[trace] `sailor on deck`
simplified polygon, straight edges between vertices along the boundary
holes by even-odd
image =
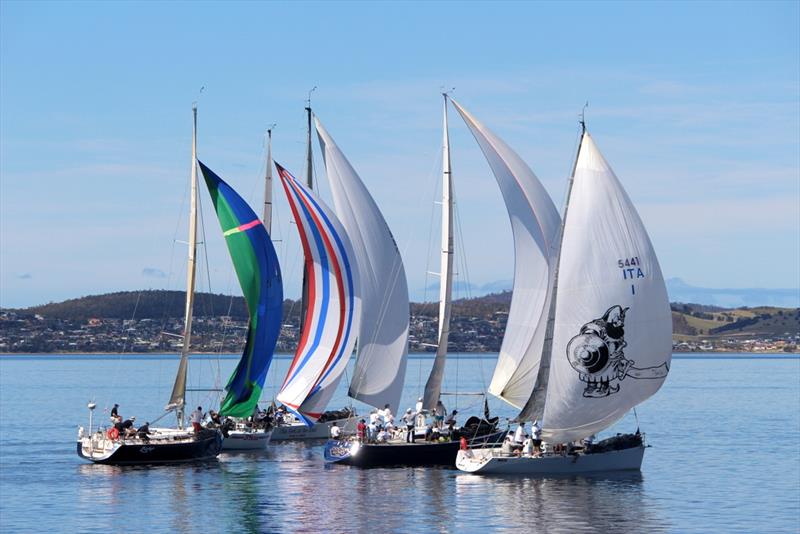
[[[407,430],[406,437],[406,442],[410,443],[414,443],[414,430],[415,426],[414,422],[415,418],[415,414],[413,413],[411,408],[408,408],[405,414],[402,418],[402,420],[405,425]]]
[[[339,438],[341,434],[341,430],[339,426],[338,426],[336,422],[333,422],[331,427],[330,430],[330,437],[335,440],[339,439]]]

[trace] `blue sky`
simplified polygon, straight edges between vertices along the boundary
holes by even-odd
[[[305,132],[304,101],[311,86],[315,111],[361,175],[384,212],[402,250],[413,298],[433,297],[429,239],[438,235],[437,208],[433,205],[440,165],[441,86],[455,87],[455,98],[521,154],[561,207],[577,138],[577,115],[586,100],[588,127],[638,208],[654,243],[665,275],[706,287],[797,287],[800,283],[800,11],[798,2],[586,3],[88,3],[3,1],[0,12],[0,306],[16,307],[117,290],[182,287],[186,211],[192,101],[200,97],[199,157],[257,206],[260,202],[265,128],[275,122],[274,158],[302,176]],[[478,288],[511,278],[513,257],[510,229],[499,191],[480,152],[455,113],[451,114],[452,159],[465,263],[458,276]],[[207,261],[200,287],[217,292],[239,292],[212,212],[205,212]],[[282,192],[278,191],[275,230],[289,297],[299,293],[299,250]],[[315,145],[318,177],[324,177],[322,160]]]

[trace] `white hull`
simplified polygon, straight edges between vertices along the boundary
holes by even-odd
[[[272,439],[273,429],[265,430],[237,430],[230,431],[223,441],[222,446],[222,451],[241,450],[265,450]]]
[[[351,434],[355,433],[357,421],[355,417],[350,418],[327,421],[323,423],[317,423],[313,427],[309,427],[299,421],[295,421],[291,423],[277,426],[273,430],[272,437],[272,441],[300,440],[322,440],[330,438],[330,428],[335,421],[344,434]]]
[[[456,461],[456,467],[462,471],[481,474],[553,475],[565,475],[627,470],[640,470],[645,447],[640,445],[627,449],[589,454],[566,455],[548,454],[540,457],[522,456],[503,456],[499,448],[464,450],[459,451]]]

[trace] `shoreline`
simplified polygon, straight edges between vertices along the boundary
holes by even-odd
[[[0,358],[9,357],[35,357],[40,356],[45,357],[62,356],[66,357],[77,356],[103,356],[148,357],[157,356],[167,358],[171,357],[180,358],[180,352],[50,352],[46,353],[36,352],[0,352]],[[762,350],[760,351],[729,351],[673,352],[673,357],[695,357],[712,356],[721,357],[727,355],[746,355],[755,357],[766,356],[773,357],[777,355],[800,357],[800,351],[788,352],[780,350]],[[238,359],[241,355],[237,353],[192,352],[190,356],[217,357],[225,359]],[[476,357],[484,357],[488,355],[497,355],[497,352],[451,352],[449,356]],[[435,353],[419,352],[417,353],[409,353],[409,359],[431,359],[435,358]],[[293,357],[293,353],[276,353],[273,358],[284,359],[289,359]]]

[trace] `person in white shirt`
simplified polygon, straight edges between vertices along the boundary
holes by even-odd
[[[415,422],[414,424],[415,415],[412,411],[412,408],[407,408],[405,415],[401,418],[406,427],[406,442],[410,443],[414,443],[414,432]]]
[[[525,430],[524,422],[521,422],[516,430],[514,437],[515,445],[522,446],[527,435],[527,433]]]
[[[193,427],[195,433],[199,433],[202,429],[201,423],[203,419],[204,415],[203,414],[202,407],[198,405],[197,409],[192,412],[190,416],[190,420]]]
[[[501,456],[511,456],[512,452],[512,441],[510,436],[507,436],[504,440],[501,446]]]
[[[535,456],[539,456],[541,444],[542,443],[541,436],[541,426],[537,419],[533,421],[531,433]]]
[[[423,398],[421,397],[419,397],[415,407],[415,412],[417,413],[421,413],[423,409]]]
[[[377,424],[380,417],[377,411],[373,409],[370,414],[369,419],[370,424]]]
[[[367,426],[368,438],[368,442],[372,442],[376,439],[377,433],[377,423],[375,422],[370,422]]]
[[[376,441],[379,443],[384,443],[388,440],[389,436],[389,433],[385,430],[381,430],[377,435]]]
[[[333,439],[338,439],[341,435],[341,430],[339,426],[334,422],[331,427],[330,430],[330,437]]]
[[[534,451],[533,442],[532,438],[528,437],[524,441],[523,445],[522,454],[525,456],[532,456]]]

